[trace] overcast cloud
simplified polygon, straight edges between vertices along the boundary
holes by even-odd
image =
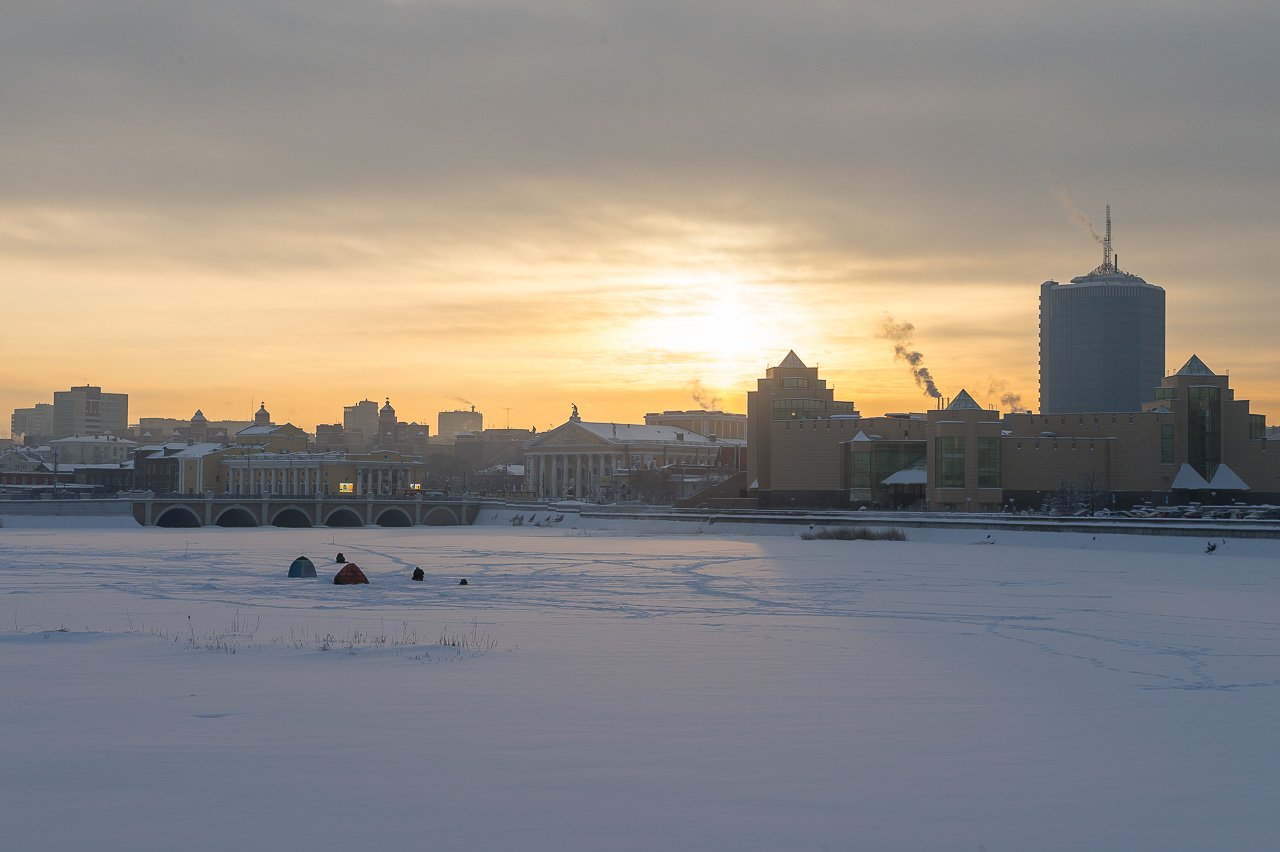
[[[1170,358],[1194,328],[1238,364],[1254,344],[1256,363],[1278,364],[1270,339],[1228,342],[1223,329],[1280,308],[1273,293],[1280,110],[1280,6],[1261,2],[949,2],[875,3],[648,0],[644,2],[413,2],[312,0],[10,2],[0,10],[0,258],[39,278],[42,267],[170,262],[236,281],[266,269],[401,270],[431,302],[452,282],[496,279],[574,290],[587,280],[622,281],[670,253],[669,265],[731,264],[759,287],[802,288],[821,301],[827,288],[858,287],[865,339],[884,310],[873,294],[898,284],[1023,286],[1034,323],[1034,283],[1087,272],[1101,254],[1059,203],[1059,188],[1100,227],[1103,204],[1116,205],[1118,250],[1127,267],[1170,290]],[[1207,316],[1193,291],[1211,278],[1223,309]],[[587,299],[578,322],[595,323],[600,305]],[[922,347],[932,331],[912,315]],[[1018,369],[1034,375],[1034,349]]]

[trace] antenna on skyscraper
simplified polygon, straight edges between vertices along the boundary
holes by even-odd
[[[1110,206],[1108,202],[1106,206],[1106,217],[1104,247],[1104,255],[1103,268],[1112,266],[1112,250],[1111,219]]]

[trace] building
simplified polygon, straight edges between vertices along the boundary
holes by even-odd
[[[459,432],[480,433],[483,429],[483,415],[475,411],[475,407],[473,405],[470,410],[443,411],[438,413],[437,441],[445,443],[452,442]]]
[[[15,441],[21,437],[30,439],[23,442],[29,445],[37,445],[45,443],[56,436],[54,405],[50,403],[38,403],[32,408],[15,409],[11,417],[11,436]]]
[[[710,486],[737,471],[731,465],[742,442],[702,435],[672,426],[585,422],[575,413],[568,422],[542,434],[524,446],[525,488],[539,498],[558,499],[568,497],[601,501],[637,499],[670,483],[673,478],[693,477]],[[681,497],[680,488],[672,486],[670,499]]]
[[[128,423],[128,394],[103,393],[100,387],[88,385],[54,393],[55,437],[68,437],[76,435],[95,435],[107,433],[119,436],[127,435]]]
[[[745,441],[747,437],[747,416],[743,414],[730,413],[717,410],[690,410],[686,411],[664,411],[660,413],[646,413],[644,419],[645,425],[659,425],[672,426],[694,432],[707,437],[714,435],[718,437]]]
[[[130,460],[137,443],[108,434],[74,436],[52,440],[48,443],[61,465],[83,465],[120,464]]]
[[[1268,440],[1265,415],[1251,413],[1248,400],[1237,400],[1226,375],[1217,375],[1194,354],[1178,372],[1165,378],[1147,394],[1154,399],[1137,412],[1001,413],[983,408],[964,390],[944,409],[925,413],[866,418],[828,408],[824,383],[790,354],[756,394],[776,394],[778,380],[808,378],[807,388],[791,383],[791,392],[813,391],[818,400],[778,396],[752,399],[748,458],[753,464],[751,486],[744,489],[755,505],[774,507],[894,507],[963,512],[1039,510],[1069,492],[1077,499],[1072,511],[1130,508],[1138,504],[1280,502],[1280,449]]]
[[[303,430],[291,424],[278,425],[271,422],[269,413],[265,408],[265,401],[255,414],[254,425],[238,431],[235,436],[235,444],[241,446],[251,446],[265,452],[304,452],[307,448],[307,435]]]
[[[1102,264],[1093,271],[1064,285],[1051,280],[1040,285],[1040,409],[1042,413],[1083,412],[1139,412],[1165,373],[1165,290],[1120,269],[1112,252],[1109,204]]]
[[[352,406],[345,406],[343,417],[343,430],[349,434],[344,438],[344,442],[366,446],[370,445],[375,441],[378,431],[379,408],[374,401],[365,399]],[[359,439],[353,437],[351,433],[359,433]]]
[[[841,440],[852,438],[856,430],[846,431],[844,421],[856,420],[859,414],[852,401],[837,401],[825,380],[819,378],[817,368],[808,368],[794,351],[789,351],[779,364],[767,368],[765,377],[757,380],[757,389],[747,393],[747,472],[751,481],[748,489],[757,495],[760,506],[787,505],[797,502],[827,502],[828,496],[820,496],[818,492],[836,494],[842,487],[839,456],[810,452],[810,445],[827,444],[834,448]],[[787,493],[776,504],[773,492],[775,488]],[[826,438],[818,439],[819,423],[825,423]],[[811,440],[793,440],[808,431]],[[839,428],[832,434],[831,422],[839,422]]]

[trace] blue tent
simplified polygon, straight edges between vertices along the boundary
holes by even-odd
[[[317,576],[314,564],[305,556],[300,556],[291,563],[288,574],[289,578],[314,578]]]

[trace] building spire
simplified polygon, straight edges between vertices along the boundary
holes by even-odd
[[[1110,204],[1108,203],[1106,207],[1105,238],[1103,244],[1104,250],[1103,268],[1113,267],[1112,239],[1111,226],[1111,217]]]

